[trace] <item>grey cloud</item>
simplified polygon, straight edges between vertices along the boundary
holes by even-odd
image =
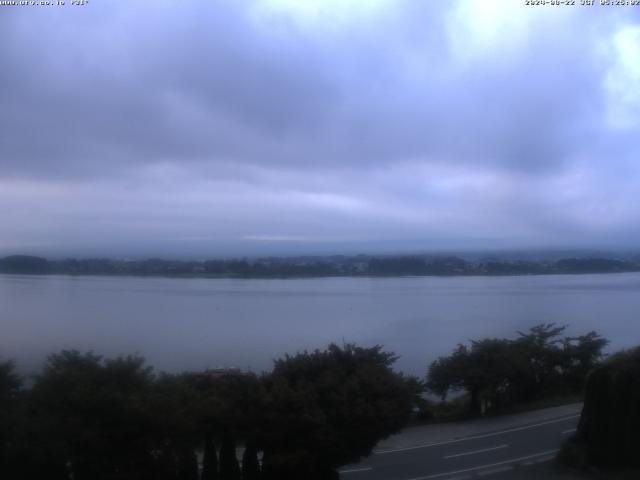
[[[72,35],[66,35],[55,25],[42,25],[45,39],[52,35],[58,55],[41,63],[27,57],[9,57],[10,64],[23,72],[16,88],[3,89],[8,113],[3,126],[7,163],[19,163],[18,172],[35,163],[37,171],[48,162],[51,170],[113,167],[113,162],[151,162],[170,159],[215,161],[223,158],[244,163],[365,164],[390,162],[409,157],[447,156],[448,161],[495,162],[532,167],[556,162],[570,146],[565,134],[574,127],[585,101],[597,101],[598,93],[590,79],[585,51],[591,47],[583,40],[558,31],[531,44],[512,65],[481,63],[451,79],[445,37],[437,43],[443,52],[426,43],[434,34],[405,33],[397,19],[376,26],[381,30],[363,32],[353,48],[348,37],[326,42],[285,23],[263,24],[252,18],[246,4],[224,4],[187,9],[161,7],[149,10],[134,7],[126,22],[114,14],[110,22],[90,17],[98,33],[74,45]],[[407,50],[423,57],[434,77],[413,78],[401,59]],[[432,15],[443,16],[441,11],[414,11],[404,5],[397,14],[409,25]],[[6,48],[13,49],[29,37],[22,30]],[[368,49],[361,43],[369,39]]]
[[[84,245],[115,232],[125,241],[145,243],[144,226],[161,238],[206,238],[229,242],[239,238],[302,237],[360,241],[385,238],[411,240],[490,237],[493,229],[530,242],[579,239],[584,231],[599,241],[622,228],[585,220],[583,204],[602,202],[608,188],[632,192],[640,178],[635,166],[637,128],[618,130],[607,123],[607,93],[603,83],[612,60],[606,49],[612,33],[639,20],[636,13],[578,10],[570,14],[530,14],[521,28],[487,32],[494,40],[483,47],[473,43],[473,33],[454,23],[457,3],[391,2],[378,15],[349,12],[356,19],[346,27],[316,20],[300,21],[285,11],[268,10],[259,2],[218,2],[173,3],[96,2],[85,9],[7,10],[0,18],[4,39],[0,44],[0,181],[55,186],[67,193],[40,197],[7,193],[2,199],[15,210],[1,218],[11,227],[0,242],[30,243],[48,231],[24,224],[15,212],[35,210],[50,220],[49,235],[61,244],[73,231]],[[622,193],[615,197],[621,224],[639,214]],[[571,172],[596,172],[613,165],[601,185]],[[567,180],[549,192],[544,189],[558,178]],[[629,240],[638,236],[632,227],[623,234]],[[578,191],[568,200],[562,189]],[[85,210],[65,207],[80,202]],[[528,28],[527,39],[514,38]]]

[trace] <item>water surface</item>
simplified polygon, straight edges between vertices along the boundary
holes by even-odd
[[[366,346],[380,344],[402,356],[396,366],[409,373],[422,375],[429,361],[450,351],[458,342],[489,336],[506,337],[543,321],[569,325],[569,334],[598,330],[611,341],[610,350],[640,344],[640,273],[621,274],[496,277],[321,278],[274,280],[140,278],[132,277],[42,276],[0,275],[0,356],[15,358],[24,372],[35,368],[47,353],[65,348],[90,349],[105,355],[140,353],[159,369],[174,371],[183,369],[233,366],[260,371],[271,368],[272,359],[287,352],[324,347],[330,342],[355,342]]]

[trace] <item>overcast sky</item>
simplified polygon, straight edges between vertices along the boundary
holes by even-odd
[[[82,254],[135,254],[207,256],[276,253],[411,251],[447,248],[576,247],[637,246],[640,237],[640,7],[526,7],[523,1],[313,0],[155,1],[91,0],[85,7],[0,6],[0,253]]]

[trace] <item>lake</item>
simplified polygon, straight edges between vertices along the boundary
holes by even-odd
[[[568,333],[575,334],[596,330],[611,341],[609,351],[640,344],[640,273],[625,274],[486,277],[317,278],[313,279],[195,279],[116,277],[0,275],[0,356],[17,359],[21,372],[34,371],[47,353],[65,348],[90,349],[105,355],[140,353],[159,369],[172,371],[233,366],[258,372],[270,368],[273,358],[304,349],[322,348],[330,342],[355,342],[364,346],[381,344],[401,356],[395,367],[408,373],[423,375],[430,360],[450,351],[459,342],[490,336],[509,337],[538,323],[553,322],[569,325]]]

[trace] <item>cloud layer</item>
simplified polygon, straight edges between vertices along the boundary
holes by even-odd
[[[258,0],[243,2],[91,2],[87,7],[2,7],[0,54],[0,205],[0,251],[131,253],[203,255],[279,252],[537,246],[634,246],[640,238],[638,136],[640,124],[640,8],[534,8],[505,2],[319,1]]]

